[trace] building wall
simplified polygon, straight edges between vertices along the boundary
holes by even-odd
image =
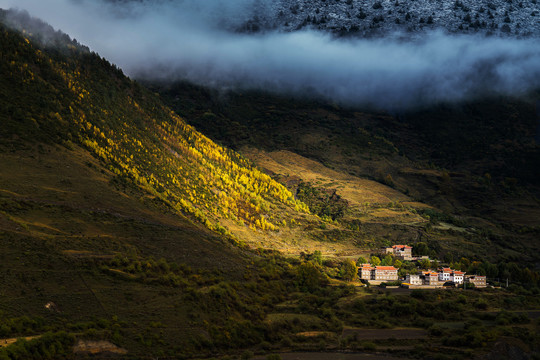
[[[391,270],[375,270],[375,280],[384,280],[397,281],[398,279],[397,271]]]
[[[371,273],[372,273],[371,269],[364,269],[360,268],[359,271],[359,278],[365,280],[371,280]]]
[[[389,253],[403,260],[413,260],[412,253],[412,248],[401,248],[387,247],[389,248],[384,248],[383,254],[384,253],[388,254]]]
[[[439,284],[439,280],[437,275],[436,274],[434,275],[426,275],[425,278],[425,282],[423,282],[427,285],[437,285]]]
[[[412,260],[412,249],[408,248],[403,249],[399,249],[395,248],[397,249],[393,249],[393,252],[394,256],[401,258],[404,260]]]
[[[419,275],[407,275],[405,281],[406,282],[412,285],[422,285],[423,282]]]
[[[439,282],[440,281],[449,281],[451,279],[450,274],[451,273],[447,273],[445,272],[443,273],[438,273]]]
[[[487,286],[486,281],[486,277],[484,276],[476,276],[468,278],[467,277],[466,281],[473,284],[477,287],[485,287]]]

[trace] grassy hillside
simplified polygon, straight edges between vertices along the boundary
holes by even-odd
[[[15,343],[0,352],[0,359],[81,357],[85,352],[73,354],[72,346],[77,341],[107,340],[116,344],[135,356],[208,354],[255,343],[261,335],[256,328],[262,313],[281,297],[287,286],[279,284],[256,284],[257,275],[250,275],[261,256],[233,246],[238,240],[217,225],[222,217],[245,216],[246,228],[266,228],[270,223],[261,220],[265,210],[259,208],[280,206],[285,214],[295,212],[296,203],[284,188],[259,172],[236,154],[216,145],[195,131],[163,106],[155,96],[123,76],[117,68],[64,37],[51,49],[1,25],[0,108],[0,257],[0,345]],[[265,292],[275,297],[268,300],[261,298]],[[225,201],[231,201],[231,207],[218,206]],[[228,214],[217,217],[216,208]],[[232,334],[226,341],[221,334],[228,332]],[[16,338],[25,336],[29,340],[16,342]],[[234,183],[228,177],[239,178]]]
[[[2,68],[2,116],[6,125],[2,130],[4,151],[11,151],[36,140],[46,143],[62,144],[67,150],[79,146],[91,152],[114,177],[113,182],[120,189],[133,185],[170,210],[204,224],[208,229],[226,236],[234,243],[244,243],[254,248],[261,247],[281,250],[287,253],[298,254],[306,249],[318,248],[326,254],[343,254],[356,255],[366,247],[379,247],[384,239],[374,239],[357,228],[315,214],[311,215],[307,206],[296,198],[290,190],[257,168],[236,152],[216,144],[163,105],[159,97],[124,76],[120,70],[78,44],[60,35],[52,48],[46,44],[39,46],[32,42],[32,30],[21,29],[28,35],[22,37],[7,30],[3,30],[2,57],[7,66]],[[22,19],[18,23],[35,27],[31,21]]]
[[[27,31],[24,36],[1,25],[0,57],[0,165],[0,359],[58,358],[81,358],[95,351],[100,356],[122,354],[136,358],[163,356],[180,358],[238,353],[263,341],[269,335],[263,321],[274,306],[296,290],[296,260],[285,261],[269,253],[248,251],[238,246],[244,232],[256,240],[279,232],[275,223],[288,228],[277,216],[300,223],[318,219],[307,213],[305,205],[295,200],[287,189],[256,169],[236,153],[217,145],[193,129],[161,104],[158,97],[128,79],[114,66],[63,36],[50,47],[39,42]],[[240,230],[233,234],[223,227],[223,223]]]
[[[70,149],[75,143],[92,152],[114,176],[119,187],[131,182],[180,213],[188,214],[205,224],[209,229],[241,239],[242,229],[247,227],[252,232],[277,231],[284,219],[293,219],[308,211],[304,204],[296,201],[290,191],[257,169],[235,152],[219,146],[198,132],[161,104],[158,97],[124,77],[121,71],[96,55],[86,51],[69,42],[59,49],[46,50],[3,28],[2,37],[2,84],[2,137],[11,140],[3,144],[4,152],[16,148],[25,140],[38,140],[48,143],[60,143]],[[227,227],[236,228],[233,236]]]
[[[527,99],[495,98],[463,104],[444,105],[397,115],[341,107],[310,100],[276,96],[259,92],[249,92],[220,94],[211,90],[184,83],[151,85],[169,105],[207,135],[239,150],[295,192],[300,181],[335,193],[351,204],[343,221],[355,229],[354,218],[365,228],[358,236],[364,240],[379,239],[378,244],[388,241],[418,242],[427,241],[440,256],[450,253],[509,261],[526,261],[535,267],[540,266],[539,258],[534,250],[540,227],[540,188],[535,175],[540,167],[540,147],[534,140],[538,122],[534,104],[537,94]],[[423,216],[424,222],[412,220],[417,216],[412,210]],[[377,212],[386,214],[377,219]],[[380,224],[373,228],[374,219]],[[455,228],[446,226],[449,221]]]

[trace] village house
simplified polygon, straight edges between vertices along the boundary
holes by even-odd
[[[466,275],[464,281],[467,284],[474,284],[475,287],[479,287],[480,288],[485,287],[487,286],[486,281],[486,276],[472,275]]]
[[[392,266],[378,266],[374,267],[369,264],[363,264],[359,267],[358,274],[360,279],[363,280],[381,282],[394,281],[398,281],[398,269]]]
[[[369,264],[361,264],[361,265],[359,268],[358,275],[361,280],[367,280],[367,281],[371,280],[372,271],[375,269]]]
[[[430,271],[427,271],[422,273],[423,280],[423,284],[426,285],[431,286],[435,286],[440,285],[439,282],[439,278],[438,273]]]
[[[452,281],[453,281],[457,284],[462,284],[464,280],[465,272],[458,271],[454,270],[451,276]]]
[[[464,280],[464,277],[465,273],[460,271],[454,270],[450,268],[441,268],[443,269],[439,269],[439,274],[438,272],[439,280],[439,281],[444,282],[451,281],[457,284],[462,284]]]
[[[405,278],[405,283],[407,283],[411,285],[421,285],[423,284],[423,280],[419,274],[407,274]]]
[[[405,245],[394,245],[391,247],[385,248],[385,253],[390,254],[394,256],[403,260],[409,260],[407,261],[413,260],[412,251],[412,247]]]
[[[438,275],[439,279],[439,281],[444,282],[451,281],[457,284],[462,284],[464,280],[464,277],[465,273],[460,271],[454,270],[450,268],[441,268],[443,269],[439,269]]]
[[[452,269],[448,268],[441,268],[443,269],[439,269],[438,276],[438,280],[442,282],[451,281],[451,279]]]
[[[376,266],[374,273],[375,280],[380,281],[397,281],[398,279],[398,269],[392,266]]]
[[[440,268],[437,272],[430,270],[420,272],[416,274],[407,274],[403,280],[405,286],[410,287],[414,287],[439,288],[449,284],[452,286],[463,284],[473,284],[477,287],[486,287],[486,276],[473,275],[465,275],[465,272],[460,271],[449,268]],[[398,269],[393,266],[373,266],[368,263],[359,265],[358,274],[360,280],[369,281],[373,284],[385,282],[398,281]],[[387,252],[401,255],[394,255],[403,258],[408,258],[412,248],[405,245],[395,245],[390,248],[385,248]]]

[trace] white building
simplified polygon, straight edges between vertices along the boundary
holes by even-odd
[[[411,285],[422,285],[423,283],[423,281],[420,275],[418,274],[413,275],[409,274],[405,276],[405,283],[407,283]]]
[[[456,283],[457,284],[462,284],[464,280],[464,278],[465,272],[457,271],[458,270],[453,270],[450,268],[441,268],[443,269],[439,269],[438,276],[439,281],[443,282],[452,281]]]
[[[457,271],[453,271],[452,276],[452,281],[453,281],[457,284],[462,284],[464,280],[465,272]]]
[[[452,281],[451,279],[452,269],[448,268],[441,268],[443,269],[439,269],[438,276],[438,280],[442,282],[451,281]]]

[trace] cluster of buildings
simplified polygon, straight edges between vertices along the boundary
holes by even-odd
[[[411,285],[415,286],[420,285],[439,285],[439,283],[453,282],[456,284],[463,284],[464,278],[465,273],[460,271],[449,269],[451,268],[442,268],[437,272],[429,271],[421,272],[417,274],[410,274],[406,275],[404,282]]]
[[[438,269],[438,272],[430,271],[426,271],[415,274],[407,274],[404,280],[403,285],[410,288],[419,287],[439,287],[456,285],[460,285],[464,284],[465,288],[468,284],[472,284],[476,287],[486,287],[486,277],[477,275],[467,275],[463,272],[446,268]]]
[[[486,276],[468,275],[464,272],[447,268],[440,268],[437,272],[429,270],[420,272],[417,274],[408,274],[403,281],[403,286],[411,288],[438,288],[448,286],[452,286],[463,285],[465,287],[469,284],[474,284],[475,287],[486,287]],[[370,264],[360,264],[358,274],[360,280],[368,281],[372,284],[376,285],[385,282],[391,282],[400,280],[398,276],[398,269],[393,266],[373,266]],[[412,247],[405,245],[395,245],[384,249],[384,253],[392,255],[400,259],[410,261],[419,260],[426,257],[416,257],[412,256]]]

